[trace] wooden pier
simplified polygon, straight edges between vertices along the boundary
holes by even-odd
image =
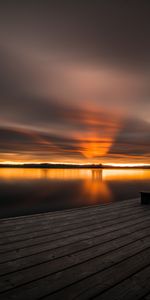
[[[49,213],[5,219],[0,219],[0,300],[10,299],[27,300],[41,299],[60,300],[83,299],[118,300],[141,299],[150,300],[150,206],[145,206],[140,204],[140,199],[135,199],[131,200],[118,202],[107,205],[94,206]]]

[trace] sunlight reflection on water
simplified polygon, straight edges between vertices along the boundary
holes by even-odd
[[[114,201],[120,201],[131,198],[139,197],[140,190],[147,189],[149,188],[150,180],[150,170],[138,169],[106,169],[102,170],[94,169],[25,169],[6,168],[0,169],[0,217],[13,216],[49,211],[60,210],[70,208],[103,203],[108,203]]]

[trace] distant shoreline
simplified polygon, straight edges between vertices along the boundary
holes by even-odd
[[[41,164],[24,164],[18,165],[14,164],[0,164],[0,168],[15,168],[20,169],[24,168],[25,169],[29,168],[36,169],[42,168],[49,169],[150,169],[150,165],[142,166],[117,166],[97,164],[83,165],[74,165],[68,164],[70,165],[62,164],[48,164],[43,163]]]

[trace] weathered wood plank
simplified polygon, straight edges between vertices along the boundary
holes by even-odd
[[[138,300],[145,296],[149,291],[150,293],[150,266],[146,267],[148,268],[144,268],[144,269],[125,280],[113,288],[102,294],[97,296],[98,297],[94,297],[95,300],[109,300],[107,299],[116,300],[116,299],[123,300]]]
[[[70,215],[72,216],[77,214],[88,213],[86,212],[91,213],[95,211],[101,211],[106,210],[112,207],[117,208],[117,207],[121,208],[129,206],[135,206],[140,203],[140,199],[138,198],[134,199],[132,199],[121,202],[116,202],[103,204],[97,205],[86,206],[78,208],[68,209],[60,211],[58,211],[43,213],[38,214],[28,215],[17,217],[6,218],[0,219],[0,224],[1,226],[5,225],[9,225],[17,223],[21,224],[20,221],[24,224],[26,220],[27,222],[27,223],[31,221],[31,222],[35,219],[36,221],[37,217],[39,220],[46,219],[47,217],[53,219],[54,221],[55,217],[57,219],[62,217],[65,218]]]
[[[15,228],[4,230],[0,233],[1,237],[13,237],[26,234],[31,234],[35,232],[44,232],[42,231],[49,229],[51,233],[52,231],[52,230],[57,228],[58,230],[63,231],[67,226],[71,226],[75,225],[76,226],[81,223],[84,223],[80,225],[82,226],[86,221],[90,225],[93,221],[98,220],[99,222],[104,220],[105,219],[111,219],[116,216],[118,217],[128,213],[130,215],[137,211],[141,211],[140,207],[135,208],[134,206],[134,211],[130,208],[126,208],[122,210],[109,211],[105,213],[101,214],[97,213],[91,216],[92,215],[87,215],[81,218],[82,217],[73,218],[69,220],[65,220],[61,221],[58,220],[54,222],[44,224],[42,223],[38,223],[31,226],[28,223],[28,226],[24,225],[23,227],[19,226],[17,229]]]
[[[28,253],[28,250],[33,250],[35,245],[39,248],[43,244],[53,242],[51,245],[53,249],[57,247],[59,247],[65,244],[68,244],[74,241],[78,241],[79,238],[83,238],[88,237],[91,232],[93,232],[93,235],[98,234],[104,234],[108,232],[111,232],[120,228],[124,228],[126,226],[131,226],[138,223],[139,221],[143,220],[149,220],[150,218],[149,214],[147,213],[148,214],[141,217],[141,216],[137,214],[132,216],[126,217],[121,220],[119,224],[117,220],[113,221],[110,221],[109,224],[102,226],[101,224],[95,225],[93,225],[89,228],[81,228],[73,231],[73,233],[68,231],[63,233],[58,237],[59,234],[55,234],[55,236],[50,235],[48,238],[48,236],[44,237],[37,238],[30,240],[15,243],[7,245],[6,244],[5,247],[1,248],[0,262],[3,254],[3,260],[6,255],[11,256],[13,252],[17,258],[18,256],[19,255],[23,252]],[[16,252],[17,248],[18,250],[16,254]]]
[[[87,278],[84,279],[79,282],[79,278],[75,278],[77,282],[71,285],[67,286],[68,282],[68,278],[64,277],[64,285],[66,284],[66,287],[62,287],[58,292],[58,286],[55,293],[50,293],[45,299],[57,300],[62,299],[76,299],[83,300],[92,299],[99,294],[100,294],[124,280],[140,271],[142,269],[146,268],[150,263],[150,248],[136,254],[132,254],[132,256],[127,259],[127,252],[124,253],[124,260],[117,263],[112,256],[109,255],[108,258],[109,261],[113,261],[114,263],[113,267],[111,266],[100,272],[101,267],[101,263],[97,261],[97,267],[95,267],[95,273],[88,276],[89,272],[89,268],[88,271]],[[118,255],[116,250],[117,257],[116,258],[117,261],[119,255],[122,255],[122,250]],[[59,279],[56,273],[56,281],[55,285],[57,284]],[[71,281],[71,274],[70,277],[70,283]],[[74,274],[72,271],[72,277]],[[51,282],[51,283],[53,287],[53,283]],[[36,281],[34,284],[36,285]],[[36,289],[37,291],[37,286]],[[66,278],[66,282],[65,281]]]
[[[80,234],[69,237],[63,238],[62,240],[58,240],[52,243],[46,242],[47,243],[33,245],[30,247],[28,247],[16,250],[9,251],[0,255],[0,262],[10,261],[11,260],[16,259],[37,253],[38,253],[47,249],[53,249],[68,245],[72,243],[81,241],[84,239],[88,239],[101,234],[101,235],[105,235],[107,233],[112,233],[113,231],[117,231],[121,229],[123,229],[127,227],[131,227],[143,221],[148,220],[150,219],[149,215],[148,217],[144,217],[133,220],[126,223],[110,226],[106,228],[101,229],[101,233],[97,230],[85,232]]]
[[[52,216],[53,215],[47,216],[46,217],[44,213],[42,218],[35,217],[30,219],[26,219],[26,223],[23,219],[21,223],[16,222],[12,220],[9,225],[1,223],[3,221],[0,221],[0,231],[1,233],[9,231],[18,230],[29,227],[31,230],[31,225],[36,227],[39,223],[40,226],[53,224],[56,223],[58,224],[58,220],[62,226],[64,221],[72,222],[72,221],[82,217],[83,220],[83,217],[89,217],[95,216],[99,214],[108,213],[112,212],[112,208],[107,205],[105,205],[103,209],[100,207],[92,208],[87,211],[87,209],[84,209],[82,213],[79,212],[71,213],[66,216],[64,215],[60,212],[60,217],[58,214],[57,218]],[[114,206],[113,205],[113,210],[117,211],[117,212],[121,211],[126,208],[137,207],[139,207],[138,203],[134,201],[134,202],[128,204],[128,205]],[[145,210],[145,207],[143,207],[143,210]]]
[[[85,300],[93,298],[105,300],[106,299],[118,300],[141,299],[149,300],[150,288],[148,284],[150,277],[150,235],[149,231],[150,223],[150,208],[141,206],[139,200],[134,200],[107,205],[74,209],[61,212],[49,213],[8,219],[0,221],[1,238],[0,243],[0,298],[4,299],[35,300],[41,298],[54,300],[61,299],[78,299]]]
[[[123,247],[122,251],[115,251],[114,255],[106,254],[105,259],[103,256],[95,258],[78,266],[66,270],[40,279],[21,286],[13,289],[13,282],[12,285],[12,289],[4,293],[1,293],[3,299],[12,299],[33,300],[45,296],[49,293],[49,299],[72,299],[76,296],[79,299],[90,299],[86,297],[92,296],[105,290],[113,286],[122,280],[141,270],[143,268],[150,264],[150,249],[144,249],[144,244],[142,241],[140,251],[135,247],[132,248],[131,246]],[[81,279],[84,284],[79,290],[76,284],[71,285],[76,282],[81,284]],[[61,294],[54,295],[55,291],[62,289]],[[86,285],[86,280],[91,281],[91,285]],[[120,256],[122,256],[122,260],[120,263]],[[88,286],[90,289],[87,294]],[[82,292],[86,292],[81,295]]]
[[[139,212],[140,212],[141,215],[144,211],[141,211],[139,207],[134,209],[134,212],[129,209],[125,209],[122,211],[118,213],[119,212],[114,212],[106,214],[107,213],[100,215],[98,214],[91,218],[89,217],[81,219],[76,219],[76,221],[68,222],[64,223],[62,227],[57,221],[56,225],[55,223],[50,226],[42,226],[36,227],[36,228],[32,226],[32,231],[27,231],[23,229],[19,229],[18,231],[14,233],[14,231],[1,233],[0,245],[0,249],[1,249],[1,245],[6,244],[8,244],[17,241],[21,241],[29,239],[33,239],[35,237],[45,236],[56,233],[61,233],[61,232],[69,230],[70,231],[74,229],[81,228],[88,227],[95,224],[104,224],[108,221],[117,219],[118,221],[124,217],[127,216],[134,215]]]
[[[93,209],[92,209],[80,214],[79,213],[77,214],[70,213],[67,217],[63,216],[60,213],[60,217],[54,218],[51,216],[46,216],[42,218],[38,218],[38,217],[25,222],[23,221],[22,223],[18,223],[11,221],[12,222],[8,225],[4,224],[0,224],[0,232],[7,231],[7,229],[12,231],[18,229],[22,228],[20,229],[27,228],[29,225],[31,229],[31,225],[35,226],[39,224],[44,226],[45,225],[49,225],[54,223],[58,223],[58,221],[62,224],[67,221],[68,223],[72,221],[72,220],[87,218],[88,216],[91,217],[98,215],[106,214],[114,212],[118,212],[118,213],[127,209],[131,209],[138,208],[145,210],[145,206],[144,206],[141,208],[139,204],[137,202],[133,202],[133,204],[129,203],[131,204],[122,207],[122,206],[113,207],[113,210],[111,207],[107,206],[106,206],[102,209],[104,210],[97,208],[93,211]]]
[[[0,264],[0,275],[3,275],[10,272],[16,271],[20,269],[27,268],[37,264],[56,259],[66,256],[70,256],[70,255],[97,245],[101,245],[106,244],[106,247],[112,242],[118,245],[118,239],[120,239],[120,241],[124,240],[128,242],[128,239],[131,239],[133,241],[139,238],[139,235],[145,236],[149,234],[149,231],[150,221],[139,223],[135,225],[131,228],[130,226],[120,230],[108,233],[104,235],[100,235],[93,237],[89,237],[89,239],[80,240],[74,243],[58,248],[50,250],[48,250],[26,257]]]
[[[145,246],[150,246],[150,233],[148,234],[148,229],[147,232],[143,231],[140,231],[135,234],[132,234],[128,236],[122,237],[121,238],[101,245],[101,244],[94,247],[90,247],[89,249],[85,249],[84,251],[80,251],[74,254],[75,255],[66,256],[62,258],[51,261],[26,269],[10,274],[3,276],[1,276],[0,281],[0,291],[8,290],[12,287],[18,286],[29,282],[46,276],[55,273],[59,271],[63,271],[66,269],[82,263],[94,258],[99,257],[104,254],[110,253],[110,256],[118,248],[121,252],[123,246],[129,245],[129,250],[131,246],[133,248],[137,248],[137,251],[145,249]],[[141,241],[144,237],[144,242],[141,246]]]

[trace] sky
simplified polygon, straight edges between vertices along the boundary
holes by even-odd
[[[87,163],[150,164],[150,158],[150,54],[150,2],[145,0],[139,1],[83,0],[69,1],[65,0],[43,1],[5,1],[1,0],[0,5],[0,162],[50,162],[73,163]]]

